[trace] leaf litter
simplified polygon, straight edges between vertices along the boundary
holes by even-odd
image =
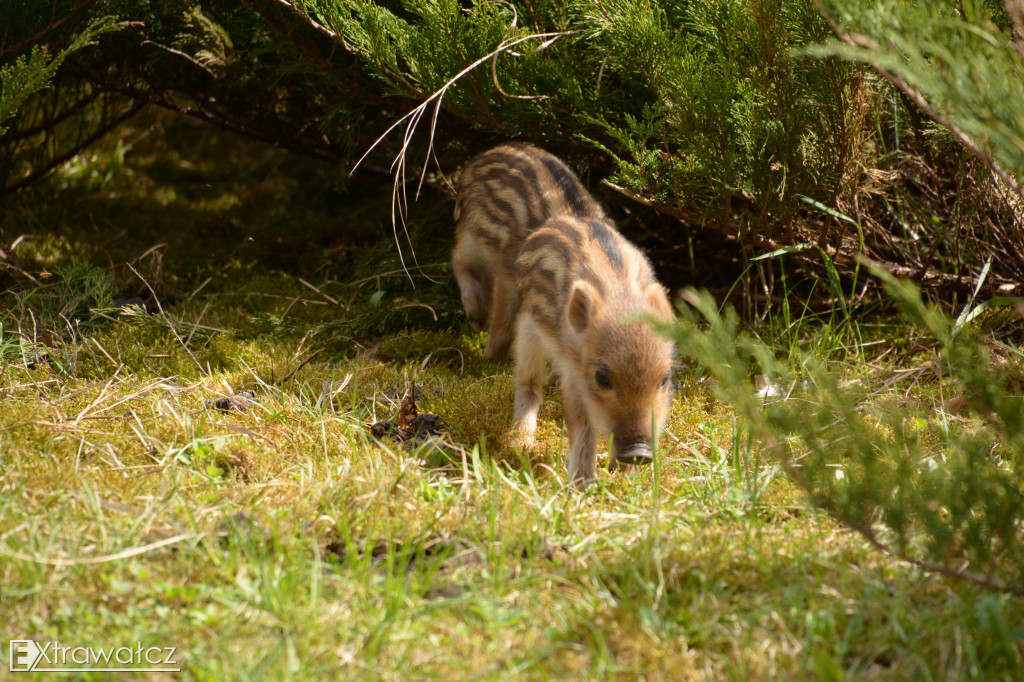
[[[423,398],[423,393],[414,380],[402,396],[397,417],[393,420],[384,420],[371,424],[368,428],[372,435],[379,439],[389,438],[395,442],[408,447],[415,447],[442,437],[447,428],[436,413],[420,413],[416,400]],[[399,389],[393,388],[385,392],[384,397],[390,404],[395,404]],[[367,399],[377,402],[385,402],[375,397]]]

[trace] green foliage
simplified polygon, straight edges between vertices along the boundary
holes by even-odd
[[[107,308],[97,307],[90,310],[93,315],[114,319],[145,330],[170,332],[178,338],[192,340],[200,343],[208,341],[212,336],[210,330],[195,324],[190,324],[166,313],[160,314],[153,314],[137,304],[129,304],[119,308]]]
[[[0,135],[8,129],[1,124],[14,115],[18,107],[25,98],[47,87],[59,63],[44,53],[40,48],[36,46],[27,58],[23,55],[19,56],[14,63],[0,67]]]
[[[72,320],[87,320],[93,316],[92,310],[106,308],[112,305],[115,291],[114,282],[109,273],[89,262],[73,256],[67,264],[58,268],[55,274],[60,278],[54,297],[61,305],[59,314]]]
[[[335,31],[393,93],[422,98],[440,89],[449,79],[505,42],[531,34],[559,32],[562,37],[554,44],[538,39],[496,56],[492,75],[490,60],[459,79],[444,99],[445,107],[484,128],[527,139],[574,138],[576,142],[611,153],[618,165],[613,179],[634,192],[713,215],[724,211],[736,195],[760,208],[758,229],[770,230],[765,213],[783,217],[798,207],[797,193],[832,200],[852,160],[863,152],[857,146],[864,115],[857,101],[864,96],[861,68],[840,62],[793,57],[790,49],[824,39],[828,27],[808,0],[767,0],[755,2],[698,2],[675,6],[617,0],[603,3],[479,4],[468,10],[452,0],[389,6],[351,0],[321,0],[296,4]]]
[[[859,70],[830,60],[809,60],[792,56],[792,48],[822,40],[827,29],[811,2],[796,1],[704,2],[654,8],[626,1],[604,4],[605,12],[591,12],[586,24],[607,62],[604,75],[642,90],[643,113],[623,101],[616,113],[604,118],[606,130],[626,145],[618,176],[632,189],[677,204],[692,205],[711,214],[723,210],[735,195],[752,200],[760,209],[782,217],[796,208],[797,194],[807,194],[829,202],[834,196],[851,160],[864,152],[854,147],[862,120],[856,100],[864,95]],[[768,224],[757,224],[756,228],[768,231]]]
[[[360,92],[357,69],[343,67],[354,62],[343,50],[335,51],[330,42],[307,29],[304,33],[295,18],[270,26],[254,8],[238,2],[194,0],[61,0],[55,5],[49,24],[39,16],[51,17],[50,4],[42,14],[30,3],[12,3],[8,44],[0,37],[0,64],[29,63],[33,42],[45,39],[52,55],[79,30],[82,36],[93,36],[98,26],[122,29],[100,38],[92,49],[62,52],[63,68],[57,68],[59,60],[45,62],[55,73],[47,74],[48,87],[24,99],[6,134],[0,137],[0,191],[13,191],[46,175],[137,114],[148,104],[191,115],[242,135],[323,160],[336,160],[358,147],[363,103],[348,99]],[[35,71],[18,68],[19,78],[34,78]],[[324,61],[339,68],[325,77]],[[330,121],[330,138],[320,128]]]
[[[680,309],[680,323],[672,330],[682,352],[694,358],[715,380],[716,393],[742,415],[754,436],[809,494],[813,502],[868,538],[874,544],[928,568],[1021,594],[1024,577],[1024,542],[1019,531],[1024,520],[1024,400],[1008,391],[1003,373],[991,364],[981,342],[968,333],[954,334],[955,326],[943,312],[923,302],[918,289],[877,269],[873,270],[899,304],[905,318],[936,339],[945,396],[937,414],[918,414],[895,395],[882,404],[858,383],[843,383],[812,357],[804,357],[799,367],[777,359],[773,350],[741,330],[733,311],[720,312],[711,296],[690,290],[685,298],[693,307]],[[754,366],[776,386],[789,387],[785,398],[764,401],[748,380]],[[969,422],[950,418],[943,404],[954,396],[964,396],[977,417]]]
[[[857,36],[848,44],[834,43],[809,49],[808,54],[833,55],[874,65],[896,75],[924,99],[943,121],[952,124],[1020,181],[1024,180],[1024,109],[1019,105],[1024,99],[1024,45],[1021,41],[1024,15],[1018,3],[1008,2],[1007,7],[1013,8],[1014,25],[1002,6],[990,0],[923,2],[860,0],[852,2],[830,2],[828,10],[845,33]]]
[[[30,339],[21,332],[7,333],[2,322],[0,323],[0,366],[32,367],[43,359],[47,357],[46,347],[44,343],[34,341]]]
[[[0,137],[9,129],[4,125],[31,96],[45,89],[49,86],[62,62],[71,54],[94,44],[99,36],[118,28],[113,17],[99,17],[94,19],[72,39],[66,47],[53,53],[41,45],[32,45],[28,54],[18,54],[10,63],[3,63],[0,59]]]
[[[32,332],[27,341],[36,342],[35,336],[44,332],[55,335],[76,334],[81,331],[89,331],[103,325],[102,312],[113,305],[116,288],[111,275],[101,268],[79,257],[72,257],[66,263],[56,267],[53,275],[55,279],[52,283],[26,290],[9,290],[5,292],[10,306],[0,312],[0,324],[6,324],[9,329],[19,328],[22,335]]]
[[[359,177],[377,178],[396,157],[400,176],[424,164],[426,181],[445,186],[429,167],[435,163],[446,176],[495,139],[513,139],[548,147],[585,172],[592,188],[607,178],[609,188],[662,214],[651,231],[669,247],[701,236],[694,225],[725,233],[746,255],[814,242],[828,255],[798,251],[791,259],[834,282],[856,280],[856,254],[917,272],[928,286],[962,288],[961,281],[931,275],[974,271],[995,251],[989,290],[1020,280],[1021,211],[992,189],[983,170],[964,163],[960,148],[921,133],[919,107],[856,61],[881,59],[961,127],[969,138],[1013,170],[1021,153],[1019,57],[1010,41],[1008,14],[995,4],[884,3],[882,12],[868,2],[829,10],[842,26],[874,43],[822,47],[834,34],[815,0],[602,1],[462,2],[455,0],[297,0],[291,4],[265,0],[137,0],[61,0],[54,15],[59,35],[118,16],[126,28],[73,55],[48,88],[25,100],[11,84],[3,96],[23,102],[0,148],[0,172],[9,191],[42,177],[150,103],[349,170],[365,151],[374,149]],[[47,28],[33,12],[22,11],[32,22],[12,23],[14,47],[0,48],[12,84],[58,64],[22,41]],[[375,146],[375,139],[413,109],[407,124]],[[826,207],[857,221],[831,219],[810,207]]]

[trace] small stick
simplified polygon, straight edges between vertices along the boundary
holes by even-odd
[[[306,341],[314,333],[314,329],[310,329],[303,337],[300,341],[293,357],[289,363],[289,365],[295,362],[299,357]]]
[[[280,387],[302,368],[321,353],[326,348],[321,348],[315,351],[294,369],[290,372],[280,381],[279,385]]]
[[[339,304],[338,300],[325,293],[319,288],[312,284],[301,278],[297,278],[298,283],[299,282],[308,288],[316,292],[335,305]]]

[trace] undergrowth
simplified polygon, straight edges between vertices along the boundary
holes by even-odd
[[[584,493],[565,485],[566,440],[558,397],[550,388],[542,408],[538,454],[526,458],[507,443],[513,401],[511,367],[482,359],[483,335],[469,332],[445,266],[449,204],[427,206],[413,236],[423,270],[412,269],[414,288],[389,252],[367,247],[357,234],[390,229],[385,206],[341,227],[337,208],[312,210],[290,203],[286,182],[262,210],[253,210],[246,186],[208,183],[207,170],[178,169],[189,181],[162,182],[155,154],[142,143],[123,160],[138,176],[99,195],[68,189],[64,202],[33,202],[30,196],[0,219],[3,240],[12,244],[28,224],[46,226],[22,240],[4,265],[0,386],[0,616],[11,626],[10,637],[85,646],[176,646],[186,679],[265,678],[376,678],[957,679],[1018,679],[1024,655],[1021,599],[933,573],[884,554],[811,504],[766,442],[755,414],[719,402],[720,378],[689,359],[681,359],[676,398],[655,466],[607,474]],[[924,334],[887,319],[878,327],[841,315],[823,321],[795,307],[754,331],[773,343],[773,358],[813,357],[857,393],[866,415],[899,409],[925,461],[942,462],[942,430],[983,433],[986,414],[949,406],[949,376],[929,369],[934,347]],[[410,447],[372,436],[369,425],[399,416],[401,396],[416,383],[418,410],[438,414],[446,429]],[[1012,395],[1019,396],[1024,373],[1009,309],[998,309],[971,322],[1004,344],[990,347]],[[256,158],[253,181],[274,187],[284,157]],[[788,386],[771,374],[744,392],[753,405]],[[195,147],[215,158],[218,141],[205,132]],[[814,375],[799,366],[793,382]],[[744,388],[754,372],[739,368]]]

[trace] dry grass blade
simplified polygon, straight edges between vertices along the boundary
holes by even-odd
[[[175,544],[185,540],[201,537],[198,533],[184,533],[138,547],[111,554],[94,557],[68,558],[60,558],[38,557],[10,550],[0,550],[0,556],[5,556],[12,559],[60,567],[101,564],[142,555],[163,547]]]
[[[465,369],[465,358],[461,350],[455,347],[441,347],[435,349],[428,354],[421,363],[420,367],[421,371],[426,369],[431,359],[435,354],[447,351],[453,351],[459,354],[460,362],[460,366],[459,375],[462,376]]]
[[[220,425],[237,434],[248,436],[254,440],[262,440],[269,444],[275,451],[280,451],[276,443],[265,436],[252,430],[242,426],[234,424],[225,423]]]
[[[128,268],[143,282],[152,295],[160,312],[162,317],[171,331],[182,347],[203,375],[209,376],[208,370],[202,366],[188,347],[188,346],[178,333],[174,324],[168,317],[164,310],[161,302],[155,291],[149,283],[131,264],[127,264]]]
[[[529,100],[535,100],[550,99],[551,95],[513,95],[506,92],[501,85],[497,75],[497,62],[499,54],[495,54],[491,60],[491,70],[492,80],[497,90],[505,97],[510,99]],[[518,20],[518,12],[515,6],[504,0],[494,0],[494,4],[499,4],[507,6],[513,12],[513,19],[502,38],[502,42],[508,39],[509,35],[514,31],[517,26]],[[555,41],[554,39],[543,44],[539,49],[544,49]],[[422,185],[425,174],[421,174],[420,187]]]
[[[436,125],[443,98],[449,88],[464,76],[489,60],[519,44],[532,40],[548,40],[545,46],[562,37],[578,33],[578,31],[563,31],[559,32],[540,33],[521,36],[512,40],[503,40],[496,49],[475,61],[455,75],[419,105],[395,122],[380,135],[354,165],[351,172],[355,172],[370,153],[400,125],[407,123],[401,148],[392,163],[391,168],[395,175],[393,186],[391,216],[394,236],[402,268],[414,289],[415,282],[407,267],[398,236],[398,223],[400,219],[411,249],[411,240],[406,229],[407,201],[405,193],[405,177],[406,161],[405,157],[418,124],[430,106],[434,105],[427,153],[420,182],[421,187],[427,164],[433,155],[433,141],[436,130]]]
[[[186,347],[191,341],[196,331],[199,327],[199,324],[202,320],[211,305],[207,302],[194,324],[192,329],[189,334],[184,343]]]
[[[117,379],[120,372],[123,367],[123,365],[116,370],[114,374],[106,383],[95,400],[82,410],[78,414],[71,423],[72,426],[77,426],[80,421],[98,404],[105,398],[111,386]]]
[[[325,293],[319,288],[300,277],[296,279],[299,283],[320,295],[332,304],[336,305],[340,304],[338,300]]]

